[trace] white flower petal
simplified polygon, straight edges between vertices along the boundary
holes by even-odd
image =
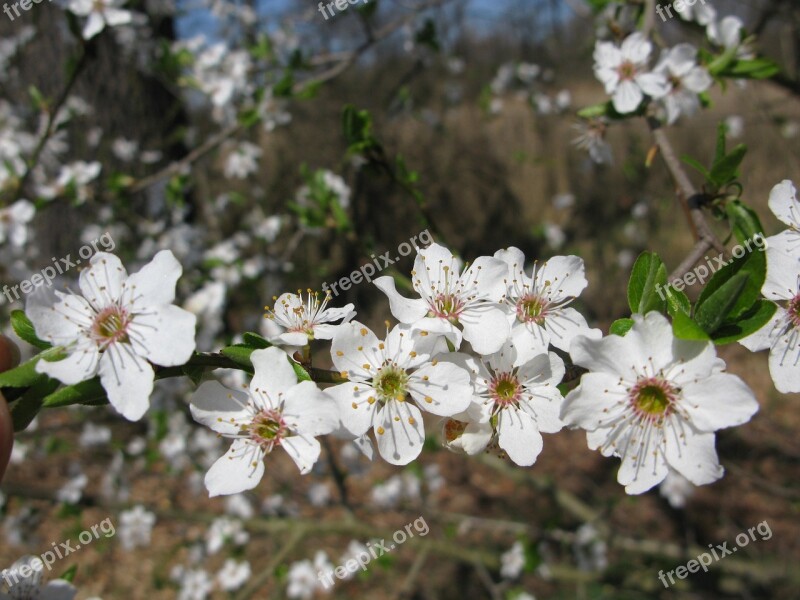
[[[711,433],[702,433],[694,431],[691,427],[686,427],[680,430],[685,434],[679,441],[673,436],[667,435],[666,456],[669,465],[692,483],[696,485],[703,485],[712,483],[723,476],[724,470],[720,465],[715,447],[715,435]]]
[[[343,373],[347,373],[349,379],[371,380],[375,369],[379,368],[383,362],[383,353],[379,347],[381,342],[371,330],[357,320],[342,325],[333,338],[331,348],[332,360],[337,370]]]
[[[557,311],[551,315],[546,316],[544,322],[544,328],[548,335],[550,344],[559,349],[568,352],[571,346],[572,340],[579,336],[584,336],[590,339],[599,340],[602,336],[602,330],[595,328],[590,328],[584,316],[570,306]]]
[[[473,286],[478,288],[482,298],[492,302],[500,302],[507,291],[508,265],[503,261],[492,257],[482,256],[475,259],[460,277],[465,289]]]
[[[340,423],[340,412],[335,401],[320,390],[313,381],[302,381],[285,393],[286,400],[283,416],[288,426],[294,431],[309,436],[315,436],[329,434],[338,428]]]
[[[194,392],[190,405],[190,409],[193,419],[220,434],[233,436],[239,434],[241,430],[241,425],[251,422],[252,413],[246,408],[249,398],[247,394],[242,391],[229,389],[216,381],[206,381]]]
[[[361,383],[347,382],[326,389],[324,393],[328,395],[337,405],[342,424],[350,433],[356,436],[360,436],[366,433],[373,423],[373,417],[378,405],[376,398],[377,394],[374,389]],[[373,398],[373,403],[368,402],[369,398]]]
[[[470,344],[475,352],[483,355],[497,352],[510,336],[511,329],[507,318],[498,305],[488,304],[480,304],[466,308],[458,318],[463,328],[463,336]]]
[[[441,416],[451,416],[463,411],[469,406],[472,396],[472,390],[469,373],[458,365],[443,359],[434,364],[428,363],[411,374],[409,378],[409,390],[411,395],[420,407],[426,411]]]
[[[605,413],[619,403],[627,400],[627,389],[620,383],[619,376],[612,373],[591,372],[583,375],[578,387],[568,393],[562,407],[560,417],[563,422],[569,425],[580,427],[588,431],[593,431],[597,429],[606,417]]]
[[[84,297],[94,308],[102,308],[117,302],[120,298],[122,291],[122,285],[127,277],[127,273],[119,258],[112,254],[100,252],[94,255],[90,261],[91,267],[81,272],[79,279],[79,286]]]
[[[252,396],[264,398],[261,392],[267,395],[271,407],[277,407],[281,395],[286,393],[297,385],[297,376],[289,361],[289,355],[279,348],[272,347],[256,350],[250,355],[254,368],[254,375],[249,387]]]
[[[759,409],[758,403],[751,389],[737,376],[726,373],[716,373],[708,377],[683,386],[682,395],[684,400],[680,407],[689,414],[693,426],[700,431],[709,432],[746,423]]]
[[[775,384],[776,389],[782,393],[791,393],[800,392],[800,331],[796,328],[792,328],[778,339],[770,352],[769,361],[770,374]]]
[[[50,362],[40,359],[36,365],[36,371],[47,375],[58,380],[67,385],[73,385],[92,378],[97,374],[99,361],[101,356],[96,345],[88,339],[84,339],[72,348],[68,356],[60,361]]]
[[[388,276],[383,276],[373,280],[374,285],[386,295],[390,303],[390,308],[392,315],[402,323],[413,323],[424,317],[427,312],[427,307],[425,303],[422,299],[410,299],[403,296],[397,292],[395,282],[393,278]]]
[[[375,424],[374,429],[380,455],[388,462],[395,465],[406,465],[418,457],[421,452],[425,437],[422,415],[419,409],[409,402],[390,401],[379,410]]]
[[[211,497],[236,494],[256,488],[262,478],[265,470],[263,450],[243,439],[238,439],[233,442],[229,450],[215,462],[206,474],[204,481]]]
[[[542,437],[532,417],[523,411],[508,407],[500,411],[498,422],[498,442],[500,446],[514,463],[520,466],[530,466],[535,462],[543,447]]]
[[[628,80],[620,82],[613,95],[613,104],[616,111],[621,114],[627,114],[635,111],[641,103],[643,99],[643,95],[638,85],[632,81]]]
[[[305,474],[309,473],[320,456],[321,450],[320,443],[312,437],[304,435],[298,435],[282,439],[281,445],[298,467],[301,474]]]
[[[772,189],[769,198],[769,207],[778,219],[787,225],[800,228],[800,205],[797,200],[796,189],[792,181],[788,180],[784,180]]]
[[[102,31],[105,27],[105,22],[100,14],[95,12],[90,13],[90,14],[82,32],[83,37],[86,41],[92,38]]]
[[[143,307],[147,309],[155,305],[168,305],[174,303],[176,284],[182,273],[182,267],[170,250],[162,250],[155,255],[152,260],[138,271],[128,277],[122,286],[124,288],[123,301],[135,308]]]
[[[33,325],[38,337],[55,345],[66,345],[84,336],[84,331],[92,325],[95,314],[88,303],[83,297],[73,294],[61,294],[61,299],[54,305],[39,302],[38,294],[31,296],[26,306],[26,313]]]
[[[99,373],[102,385],[107,393],[111,405],[127,419],[133,421],[139,420],[149,408],[149,398],[153,388],[154,376],[153,370],[149,363],[135,353],[129,344],[119,343],[114,343],[109,345],[103,354],[99,362]]]
[[[188,311],[174,305],[165,305],[152,308],[145,313],[136,315],[129,327],[129,337],[134,348],[139,355],[160,366],[175,366],[182,365],[188,362],[195,350],[195,338],[196,316]]]

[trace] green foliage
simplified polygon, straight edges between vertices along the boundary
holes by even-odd
[[[13,310],[10,319],[12,327],[19,338],[28,343],[40,349],[47,349],[51,347],[51,344],[38,338],[35,332],[33,325],[23,310]]]
[[[308,190],[303,202],[291,201],[287,203],[288,207],[298,218],[303,225],[310,228],[331,228],[341,233],[351,231],[354,227],[346,210],[341,204],[338,193],[331,189],[326,181],[326,170],[321,170],[312,171],[304,164],[300,170]]]
[[[626,335],[629,330],[631,329],[634,324],[633,320],[629,318],[623,318],[617,320],[613,322],[609,330],[610,334],[622,336]]]
[[[667,309],[666,298],[661,298],[658,291],[666,287],[667,279],[666,266],[657,254],[644,251],[638,258],[633,267],[628,288],[628,299],[630,308],[633,313],[645,314],[653,310],[666,313]]]

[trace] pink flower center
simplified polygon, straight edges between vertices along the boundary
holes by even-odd
[[[636,67],[633,63],[629,61],[624,61],[618,68],[618,73],[621,80],[631,80],[635,78],[636,72]]]
[[[264,409],[254,417],[252,422],[246,428],[251,440],[268,452],[276,446],[280,445],[281,441],[285,436],[288,430],[287,426],[280,411],[272,409]]]
[[[632,408],[638,417],[655,422],[660,422],[672,413],[678,397],[678,391],[670,383],[659,377],[650,377],[639,380],[629,392],[629,396]]]
[[[540,325],[544,322],[549,302],[536,294],[527,294],[518,300],[516,307],[517,319],[522,322],[533,322]]]
[[[118,342],[129,343],[128,328],[132,320],[131,316],[124,308],[117,306],[109,306],[97,314],[91,329],[92,336],[98,344],[105,346]]]
[[[787,308],[789,320],[794,328],[800,328],[800,293],[789,302],[789,304]]]
[[[437,295],[431,307],[431,311],[434,316],[447,319],[458,319],[464,307],[462,299],[457,295],[450,293],[446,293]]]
[[[516,405],[521,399],[521,395],[522,387],[515,375],[511,373],[501,373],[496,375],[489,385],[489,393],[491,398],[498,407],[502,408],[511,405]]]

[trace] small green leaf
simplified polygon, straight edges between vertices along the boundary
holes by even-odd
[[[739,340],[749,336],[764,327],[772,318],[777,310],[777,305],[770,301],[762,299],[757,302],[754,307],[734,323],[724,323],[714,332],[713,339],[716,345],[721,345],[728,344]]]
[[[65,357],[63,348],[57,347],[46,350],[29,360],[15,368],[0,374],[0,388],[25,388],[30,386],[39,381],[41,378],[46,376],[36,371],[36,363],[41,359],[50,361]]]
[[[256,333],[252,332],[245,332],[243,335],[243,340],[246,345],[258,349],[262,349],[267,348],[272,346],[272,344],[262,336]]]
[[[604,103],[598,104],[586,107],[582,109],[577,113],[580,118],[588,119],[597,118],[605,116],[609,113],[610,102],[606,102]]]
[[[679,312],[673,316],[673,332],[676,337],[680,339],[702,341],[706,341],[710,339],[708,335],[687,313]]]
[[[740,200],[735,200],[727,203],[725,207],[726,212],[730,220],[734,234],[740,244],[751,243],[755,240],[764,243],[764,231],[759,219],[755,211]]]
[[[14,310],[11,314],[11,324],[16,334],[23,340],[32,345],[41,349],[47,349],[51,347],[51,344],[42,340],[37,337],[33,325],[23,310]]]
[[[695,312],[699,311],[707,300],[728,281],[737,274],[742,273],[748,274],[749,278],[738,300],[725,318],[729,320],[736,319],[751,309],[756,302],[761,296],[761,290],[766,278],[766,257],[764,252],[753,249],[753,251],[731,260],[722,268],[716,272],[701,293],[695,308]]]
[[[633,327],[634,323],[633,319],[627,318],[622,318],[624,319],[619,319],[613,322],[609,330],[610,334],[621,336],[625,336],[629,330]]]
[[[310,375],[303,366],[299,364],[294,361],[290,360],[290,363],[292,366],[298,379],[298,382],[307,381],[313,381]]]
[[[43,405],[44,398],[59,386],[59,382],[44,375],[42,375],[23,395],[21,398],[12,404],[10,410],[15,432],[24,431],[28,426],[39,413]]]
[[[707,168],[703,165],[697,160],[687,155],[685,155],[680,158],[683,162],[696,170],[703,175],[706,180],[710,179],[710,174]]]
[[[196,385],[199,385],[202,381],[204,377],[206,372],[205,368],[201,366],[189,365],[188,364],[181,367],[182,372]]]
[[[67,406],[79,404],[86,405],[94,405],[107,403],[107,395],[99,379],[94,378],[89,380],[81,382],[77,384],[65,386],[51,393],[44,398],[44,407],[51,408]]]
[[[237,344],[221,349],[220,353],[233,361],[249,370],[251,372],[253,371],[253,367],[250,356],[256,349],[242,344]]]
[[[747,145],[741,144],[730,153],[725,156],[720,160],[715,162],[709,174],[709,180],[719,188],[723,187],[738,178],[738,170],[747,152]]]
[[[643,252],[638,258],[633,267],[628,288],[628,299],[632,313],[646,314],[654,310],[666,314],[666,297],[663,291],[667,282],[666,267],[656,253]]]
[[[668,314],[673,317],[679,312],[687,315],[691,315],[691,302],[685,293],[675,289],[668,285],[665,290]]]
[[[78,564],[72,566],[60,575],[59,579],[65,580],[70,583],[73,583],[78,569]]]
[[[728,125],[726,121],[721,121],[718,125],[714,160],[712,164],[717,164],[727,155],[727,143]]]
[[[715,332],[730,314],[742,295],[751,276],[747,273],[737,273],[730,278],[702,303],[698,305],[695,315],[695,320],[706,333],[711,334]]]

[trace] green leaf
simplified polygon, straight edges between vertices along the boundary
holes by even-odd
[[[372,134],[372,119],[368,110],[358,110],[354,105],[347,105],[343,110],[342,121],[345,138],[349,147],[361,147],[369,144],[374,141]]]
[[[577,113],[579,118],[589,119],[602,117],[609,114],[609,108],[611,105],[610,101],[603,103],[594,105],[583,108]]]
[[[757,301],[753,308],[733,323],[723,323],[714,334],[712,337],[716,345],[721,345],[728,344],[744,338],[754,333],[764,327],[772,318],[777,310],[777,305],[773,302],[763,299]]]
[[[252,332],[247,332],[243,334],[243,340],[246,345],[258,349],[262,349],[267,348],[272,346],[272,344],[262,336],[256,333]]]
[[[747,152],[747,145],[741,144],[730,153],[726,155],[721,159],[715,162],[710,172],[709,178],[719,189],[738,178],[738,170]]]
[[[742,272],[734,275],[719,287],[714,293],[707,297],[703,303],[698,305],[695,315],[695,320],[706,333],[713,334],[727,318],[739,301],[751,276],[747,273]]]
[[[715,155],[714,160],[712,164],[717,164],[727,155],[727,143],[728,125],[726,121],[722,121],[718,124]]]
[[[702,341],[707,341],[710,339],[708,335],[689,315],[682,312],[674,314],[672,323],[674,336],[680,339]]]
[[[681,157],[682,161],[699,172],[703,175],[705,179],[710,179],[710,174],[708,169],[697,160],[687,155]]]
[[[768,79],[780,73],[780,68],[776,63],[769,59],[765,58],[758,58],[747,60],[740,60],[726,68],[720,75],[736,78],[759,79]]]
[[[237,344],[221,349],[220,353],[240,365],[243,366],[251,372],[253,371],[253,366],[249,356],[257,349],[243,344]]]
[[[197,386],[201,383],[205,375],[206,371],[205,367],[201,366],[191,365],[188,364],[181,367],[182,372]]]
[[[634,323],[633,319],[627,318],[623,318],[617,320],[613,322],[610,328],[609,333],[615,335],[621,336],[625,336],[632,327]]]
[[[78,564],[72,566],[60,575],[59,579],[65,580],[70,583],[73,583],[78,569]]]
[[[292,366],[298,379],[298,382],[307,381],[313,381],[310,375],[303,366],[299,364],[294,361],[290,360],[290,363]]]
[[[0,374],[0,388],[25,388],[35,384],[41,379],[47,376],[36,372],[36,364],[40,359],[53,360],[65,356],[61,347],[57,347],[46,350],[29,360],[15,368]]]
[[[32,345],[41,349],[47,349],[51,347],[51,344],[42,340],[37,337],[33,325],[23,310],[14,310],[11,314],[11,324],[16,334],[23,340]]]
[[[15,432],[24,431],[28,426],[39,413],[43,405],[44,398],[59,386],[59,382],[44,375],[42,375],[23,395],[22,397],[11,405],[10,411]]]
[[[666,297],[662,290],[666,287],[667,281],[666,267],[656,253],[643,252],[638,258],[633,267],[628,288],[628,300],[632,313],[646,314],[651,311],[655,310],[666,314]]]
[[[695,311],[699,311],[706,301],[728,281],[737,274],[742,273],[748,274],[749,278],[736,304],[732,306],[726,318],[735,320],[753,307],[757,300],[761,298],[761,290],[766,278],[766,257],[764,252],[758,251],[754,250],[740,257],[730,260],[728,264],[715,273],[702,292],[696,304]]]
[[[79,404],[86,405],[92,405],[103,404],[107,402],[107,395],[98,377],[89,380],[81,382],[77,384],[65,386],[51,393],[44,398],[44,407],[49,408],[61,407]]]
[[[735,200],[727,203],[725,209],[731,223],[734,235],[740,244],[751,243],[755,240],[765,245],[763,228],[755,211],[740,200]]]
[[[667,302],[667,310],[669,315],[673,317],[678,313],[682,313],[687,315],[691,315],[691,302],[685,293],[675,289],[671,286],[667,286],[665,289],[665,293]]]

